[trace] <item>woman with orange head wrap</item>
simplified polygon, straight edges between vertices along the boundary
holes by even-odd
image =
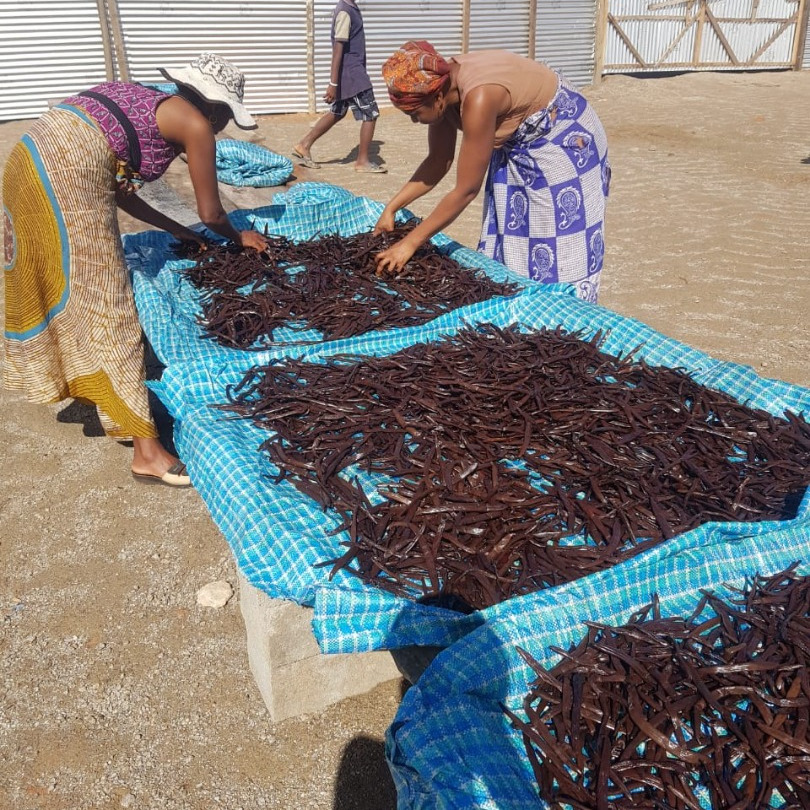
[[[610,175],[605,132],[592,106],[550,67],[506,51],[493,50],[468,53],[444,60],[427,41],[411,41],[399,48],[382,67],[391,102],[415,122],[428,125],[428,155],[385,208],[375,228],[377,232],[393,230],[396,212],[433,189],[447,175],[454,161],[458,131],[462,131],[455,185],[416,228],[394,245],[376,255],[379,273],[400,273],[418,247],[448,225],[474,200],[486,178],[483,225],[478,249],[513,270],[538,281],[573,283],[580,298],[596,302],[604,253],[603,220]]]

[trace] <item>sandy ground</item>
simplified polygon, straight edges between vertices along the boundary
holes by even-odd
[[[271,724],[248,668],[243,626],[236,598],[221,610],[197,607],[195,592],[210,580],[236,580],[231,553],[196,492],[138,485],[129,477],[130,448],[102,437],[85,410],[70,403],[37,407],[8,392],[0,394],[0,807],[10,810],[77,810],[120,807],[189,810],[277,808],[392,809],[396,802],[381,743],[401,699],[402,684],[394,680],[363,696],[343,701],[321,714]],[[607,249],[601,304],[718,357],[752,365],[763,375],[810,386],[808,315],[810,293],[810,73],[697,74],[643,79],[616,76],[586,90],[608,130],[614,177],[607,222]],[[296,179],[332,182],[385,201],[407,177],[423,153],[425,132],[400,113],[386,110],[379,121],[374,148],[390,170],[387,175],[358,175],[351,168],[358,127],[345,120],[313,148],[321,170],[296,169]],[[254,139],[285,154],[315,116],[265,116]],[[447,232],[468,246],[476,245],[481,203],[477,200]],[[224,189],[231,203],[244,208],[268,203],[277,189],[240,191]],[[0,123],[0,166],[28,122]],[[184,164],[177,160],[167,181],[185,201],[191,198]],[[437,192],[411,207],[425,215]],[[126,231],[143,227],[126,220]]]

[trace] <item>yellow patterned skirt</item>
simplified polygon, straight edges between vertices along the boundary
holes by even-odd
[[[31,402],[50,403],[71,397],[95,404],[107,435],[120,438],[157,436],[146,392],[142,335],[120,237],[115,199],[115,158],[94,122],[75,108],[59,106],[47,112],[15,146],[7,162],[3,180],[5,279],[5,387],[22,391]]]

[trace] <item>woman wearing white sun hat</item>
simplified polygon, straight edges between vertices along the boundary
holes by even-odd
[[[243,105],[244,73],[216,54],[203,53],[184,68],[160,71],[179,86],[174,96],[139,84],[110,81],[66,99],[45,113],[14,147],[3,176],[5,296],[5,386],[22,391],[31,402],[48,403],[72,397],[95,404],[107,435],[134,441],[133,475],[140,480],[185,487],[191,483],[183,464],[161,445],[146,396],[142,335],[122,249],[116,208],[181,240],[204,241],[200,235],[152,208],[136,195],[142,184],[159,178],[178,154],[185,152],[200,219],[211,230],[244,247],[263,251],[268,242],[259,232],[235,230],[222,205],[217,186],[215,136],[232,119],[243,129],[257,126]]]

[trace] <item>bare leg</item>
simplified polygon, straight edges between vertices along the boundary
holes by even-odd
[[[311,158],[311,148],[314,143],[334,126],[340,119],[331,112],[327,112],[321,117],[309,131],[293,148],[306,158]]]
[[[360,129],[360,137],[356,164],[356,168],[361,169],[366,169],[370,167],[371,163],[369,152],[375,129],[376,124],[376,120],[370,121],[362,121]]]
[[[167,472],[170,467],[179,460],[166,450],[157,438],[133,438],[134,454],[131,470],[135,473],[160,476]]]

